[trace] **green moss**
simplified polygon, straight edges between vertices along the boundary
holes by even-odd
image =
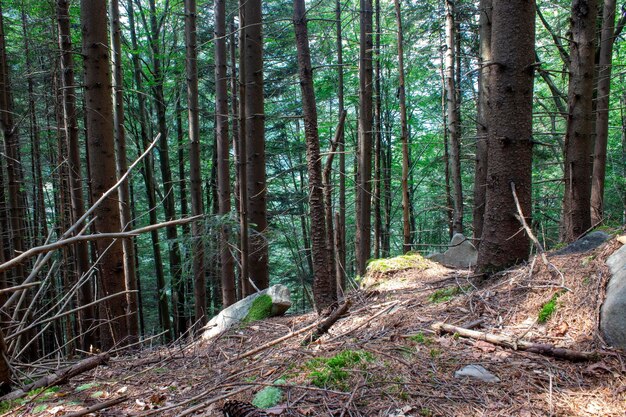
[[[462,294],[471,288],[469,287],[463,287],[456,286],[452,287],[444,288],[434,291],[429,297],[429,301],[433,303],[439,303],[451,300],[453,298],[458,295]]]
[[[242,321],[242,323],[249,323],[255,321],[264,319],[270,317],[271,313],[272,303],[272,299],[268,294],[264,294],[257,297],[253,302],[246,316]]]
[[[369,352],[346,350],[341,352],[335,356],[330,358],[316,358],[309,361],[304,366],[310,370],[311,383],[316,386],[322,388],[329,388],[347,391],[349,388],[347,381],[350,375],[348,369],[363,365],[364,363],[373,361],[373,357]]]
[[[428,337],[427,337],[421,332],[418,333],[409,337],[409,341],[410,340],[419,344],[428,345],[432,344],[432,339]]]
[[[256,394],[252,402],[253,405],[259,408],[263,409],[270,408],[275,406],[281,401],[283,394],[282,390],[280,388],[273,386],[268,386],[263,389]]]
[[[418,253],[412,252],[405,253],[406,254],[392,258],[385,258],[370,260],[367,268],[369,272],[377,272],[384,273],[415,268],[422,270],[429,268],[429,262]]]
[[[562,292],[556,292],[549,301],[544,304],[539,312],[537,321],[540,323],[546,323],[554,313],[556,311],[558,298],[564,293]]]

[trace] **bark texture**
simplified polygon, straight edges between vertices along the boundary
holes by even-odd
[[[591,212],[590,207],[592,164],[591,159],[593,147],[593,101],[595,54],[595,33],[597,10],[597,0],[573,0],[571,13],[570,74],[568,94],[568,115],[565,140],[564,179],[565,185],[562,216],[561,242],[572,242],[591,228]]]
[[[517,209],[511,190],[511,183],[515,183],[521,207],[526,217],[530,216],[531,208],[532,122],[532,110],[535,28],[535,2],[531,0],[494,0],[492,12],[492,53],[493,63],[489,70],[489,83],[491,90],[488,105],[487,123],[489,127],[488,136],[488,166],[484,225],[477,266],[479,270],[487,271],[500,270],[527,258],[529,250],[529,240],[526,234],[520,232],[520,226],[516,217]]]

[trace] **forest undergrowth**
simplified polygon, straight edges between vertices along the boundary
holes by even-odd
[[[66,385],[37,392],[3,407],[4,416],[98,415],[105,416],[221,416],[221,407],[227,398],[248,402],[265,401],[266,415],[299,416],[623,416],[626,408],[626,356],[606,348],[597,330],[599,308],[608,276],[604,260],[621,244],[614,239],[594,251],[578,254],[547,257],[547,265],[539,256],[529,263],[486,279],[469,271],[448,269],[424,259],[415,267],[400,261],[399,266],[368,274],[363,289],[350,293],[351,309],[331,327],[330,331],[314,343],[303,345],[304,333],[270,344],[317,321],[315,313],[266,319],[231,331],[210,342],[180,340],[170,345],[144,349],[129,355],[112,357],[106,365],[71,379]],[[505,347],[453,333],[443,334],[432,329],[439,322],[506,337],[521,348]],[[593,353],[593,360],[579,362],[521,350],[522,341]],[[456,378],[455,372],[468,365],[481,365],[500,381],[484,382],[466,377]],[[37,364],[40,371],[58,368],[58,363]],[[89,415],[88,407],[111,404]]]

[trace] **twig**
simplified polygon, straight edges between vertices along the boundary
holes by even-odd
[[[522,225],[530,238],[535,244],[545,266],[549,266],[549,262],[545,254],[543,247],[539,241],[535,236],[525,219],[518,197],[516,193],[516,187],[514,182],[510,182],[513,197],[517,208],[518,214],[515,216]]]
[[[514,340],[510,337],[505,335],[497,335],[468,329],[439,322],[432,324],[434,330],[467,337],[478,340],[486,341],[493,344],[517,350],[522,350],[566,360],[575,361],[588,361],[597,360],[600,356],[600,352],[594,351],[577,351],[565,348],[560,348],[550,344],[541,344],[518,340]]]
[[[128,396],[125,395],[120,397],[87,407],[72,413],[65,414],[64,417],[78,417],[101,410],[105,409],[118,404],[124,402],[128,400]]]
[[[8,288],[0,289],[0,294],[12,292],[20,290],[29,288],[41,284],[41,281],[35,281],[37,282],[33,282],[25,284],[13,286]]]
[[[328,342],[331,342],[347,335],[355,331],[364,326],[381,315],[389,311],[399,304],[400,303],[396,301],[389,306],[384,309],[383,309],[372,316],[352,329],[329,340]]]

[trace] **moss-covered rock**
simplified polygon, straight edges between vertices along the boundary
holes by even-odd
[[[272,299],[268,294],[263,294],[256,298],[253,302],[249,309],[247,314],[242,321],[242,323],[247,323],[267,318],[271,316],[272,308]]]

